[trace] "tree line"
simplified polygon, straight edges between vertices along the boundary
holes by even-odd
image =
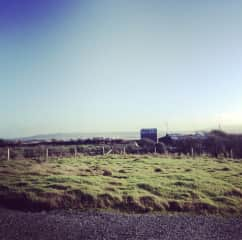
[[[218,158],[219,156],[235,158],[242,158],[242,134],[231,134],[218,130],[213,130],[205,135],[203,138],[187,137],[175,140],[174,140],[168,135],[165,137],[159,139],[159,141],[164,143],[170,152],[175,152],[181,154],[190,154],[199,155],[206,154],[212,157]]]

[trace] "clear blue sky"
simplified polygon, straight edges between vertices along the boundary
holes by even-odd
[[[165,122],[169,122],[169,128],[175,130],[190,130],[214,127],[220,123],[226,125],[242,123],[242,13],[242,1],[208,0],[201,1],[181,0],[164,1],[160,0],[124,0],[120,1],[104,0],[69,1],[59,0],[44,0],[40,1],[26,0],[0,0],[0,137],[8,137],[25,136],[42,133],[67,132],[90,132],[138,130],[142,127],[156,127],[162,130],[165,126]]]

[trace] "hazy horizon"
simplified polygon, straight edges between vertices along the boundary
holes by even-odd
[[[134,130],[126,131],[95,131],[97,132],[92,131],[88,131],[59,132],[47,132],[37,133],[30,135],[12,136],[11,138],[7,137],[2,137],[1,135],[0,139],[10,139],[8,140],[15,139],[50,139],[54,138],[59,139],[70,139],[85,138],[106,137],[128,139],[140,138],[140,130],[142,129],[132,129]],[[214,130],[220,130],[229,133],[241,134],[242,132],[242,125],[236,125],[232,126],[220,126],[211,128],[201,129],[186,130],[178,129],[165,129],[157,128],[158,132],[158,137],[163,136],[167,133],[188,134],[193,134],[201,132],[208,132]]]
[[[1,109],[0,128],[0,138],[8,138],[30,136],[38,134],[80,132],[121,132],[138,131],[142,128],[155,127],[165,131],[167,122],[172,131],[192,131],[217,128],[223,126],[242,125],[242,110],[240,105],[242,101],[242,67],[242,32],[241,28],[242,20],[241,10],[242,2],[236,1],[189,1],[125,0],[120,2],[105,0],[78,1],[52,0],[36,1],[26,0],[20,1],[14,0],[10,1],[4,0],[0,3],[0,105]]]

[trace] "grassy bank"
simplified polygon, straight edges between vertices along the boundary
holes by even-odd
[[[242,216],[242,161],[208,159],[204,158],[190,159],[174,159],[156,156],[109,155],[111,156],[84,156],[77,158],[55,159],[42,163],[29,160],[0,161],[0,204],[14,208],[30,210],[65,208],[73,208],[84,209],[88,208],[113,209],[128,212],[142,212],[157,211],[162,213],[171,212],[177,212],[206,213],[226,215],[237,214]]]

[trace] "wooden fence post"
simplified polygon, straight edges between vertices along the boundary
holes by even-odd
[[[77,147],[75,146],[74,151],[75,159],[77,156]]]
[[[165,156],[168,157],[169,157],[169,153],[168,149],[165,149]]]
[[[7,159],[9,162],[10,158],[10,149],[8,147],[7,152]]]
[[[49,155],[49,151],[47,147],[46,149],[46,161],[48,161]]]
[[[102,150],[102,154],[105,155],[105,150],[103,145]]]
[[[194,150],[192,146],[191,149],[191,156],[194,157]]]

